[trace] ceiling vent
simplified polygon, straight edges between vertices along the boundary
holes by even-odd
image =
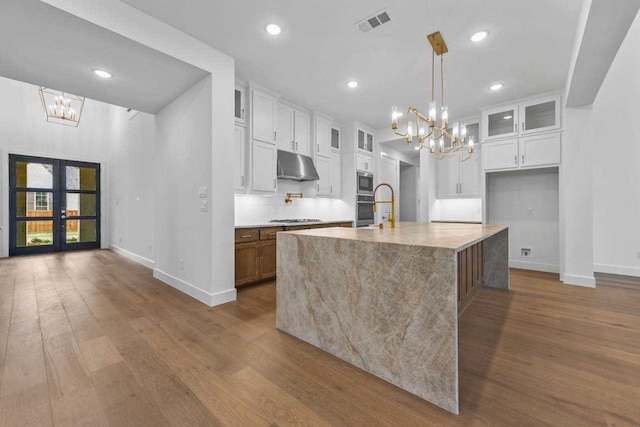
[[[361,32],[365,33],[391,21],[390,14],[386,8],[380,11],[379,11],[374,14],[363,19],[359,21],[355,24]]]

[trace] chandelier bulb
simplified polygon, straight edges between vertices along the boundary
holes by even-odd
[[[412,121],[409,120],[407,124],[407,141],[411,144],[413,139],[412,130],[413,125]]]
[[[429,120],[431,123],[435,123],[436,119],[436,103],[435,101],[431,101],[429,104]]]
[[[446,128],[448,123],[448,107],[446,106],[442,106],[441,109],[442,127]]]
[[[392,106],[391,116],[392,118],[392,128],[397,130],[398,122],[397,106]]]

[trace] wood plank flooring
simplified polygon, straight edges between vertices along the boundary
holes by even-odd
[[[591,289],[561,285],[556,275],[518,270],[511,270],[512,292],[481,288],[459,321],[461,415],[455,416],[311,346],[275,329],[275,283],[239,290],[238,301],[211,309],[153,278],[150,271],[107,250],[0,259],[0,426],[90,425],[133,426],[463,426],[640,426],[640,279],[598,275],[599,288]]]

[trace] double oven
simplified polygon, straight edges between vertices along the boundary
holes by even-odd
[[[373,195],[374,187],[374,177],[372,173],[362,172],[358,171],[357,174],[356,214],[356,227],[362,227],[374,223],[374,218],[373,205],[374,199]]]

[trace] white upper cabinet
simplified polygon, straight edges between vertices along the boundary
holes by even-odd
[[[295,109],[294,114],[294,140],[295,152],[308,156],[310,153],[310,148],[311,120],[309,114]]]
[[[369,172],[373,172],[374,166],[372,157],[365,155],[357,154],[356,157],[356,167],[358,171]]]
[[[471,158],[463,162],[459,163],[460,171],[458,193],[458,197],[465,197],[470,198],[477,197],[481,197],[481,191],[482,169],[481,164],[482,148],[480,148],[475,150]]]
[[[561,161],[561,135],[557,132],[552,133],[494,142],[483,144],[482,150],[484,154],[483,160],[484,170],[489,171],[512,169],[542,167],[559,165]]]
[[[259,192],[275,193],[277,188],[277,179],[276,175],[277,161],[277,147],[273,144],[254,140],[252,143],[251,175],[252,191]]]
[[[320,179],[316,181],[316,196],[331,196],[331,190],[330,186],[331,184],[330,163],[330,159],[322,157],[316,157],[315,165]]]
[[[244,192],[246,187],[246,130],[245,126],[235,125],[234,144],[234,190],[237,192]]]
[[[451,158],[447,158],[437,161],[437,198],[455,198],[463,197],[472,198],[481,196],[480,191],[481,174],[482,170],[480,166],[481,150],[477,148],[469,159],[469,152],[456,153]],[[460,157],[468,159],[460,163]]]
[[[278,149],[291,152],[295,152],[294,127],[294,109],[286,105],[279,104],[277,108],[276,142]]]
[[[236,84],[234,93],[235,103],[234,114],[236,123],[245,126],[246,124],[246,87]]]
[[[314,121],[315,150],[314,150],[316,157],[318,156],[328,158],[330,157],[331,148],[331,120],[320,115],[314,114]]]
[[[494,108],[483,111],[482,116],[483,142],[509,138],[557,130],[561,128],[561,96],[552,96],[521,102],[517,104]]]
[[[370,132],[362,128],[356,128],[357,136],[357,149],[369,153],[373,153],[373,134]]]
[[[521,103],[519,107],[520,129],[520,135],[527,135],[535,133],[557,130],[561,125],[560,109],[561,111],[560,96],[555,97]]]
[[[332,152],[330,160],[330,193],[331,197],[336,198],[341,198],[341,185],[342,181],[341,176],[342,169],[341,168],[341,158],[340,153]]]
[[[251,136],[253,140],[261,141],[266,143],[275,144],[277,135],[276,132],[277,100],[275,97],[255,89],[251,89]]]
[[[339,151],[341,142],[340,139],[340,130],[335,128],[331,128],[331,149],[334,151]]]
[[[512,137],[518,135],[518,106],[516,105],[509,106],[491,109],[483,112],[482,116],[483,142],[498,139]]]
[[[561,157],[560,133],[555,133],[539,135],[522,138],[519,141],[519,153],[520,167],[524,168],[556,165],[560,163]]]

